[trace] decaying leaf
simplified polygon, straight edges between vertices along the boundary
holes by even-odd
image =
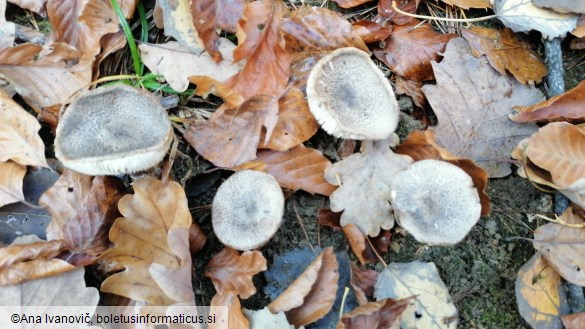
[[[377,236],[381,229],[389,229],[393,227],[394,221],[390,204],[390,182],[395,173],[412,163],[412,159],[408,156],[394,154],[389,147],[397,143],[397,135],[389,139],[380,141],[363,141],[361,152],[352,155],[332,165],[325,170],[325,178],[329,183],[341,186],[330,195],[330,206],[332,211],[343,211],[341,219],[341,227],[351,223],[356,225],[366,234],[370,236]]]
[[[270,311],[267,306],[262,309],[256,311],[245,309],[244,307],[243,312],[248,319],[250,323],[250,329],[263,329],[267,328],[276,329],[294,329],[295,327],[289,323],[284,312],[279,312],[275,314]]]
[[[495,0],[493,4],[493,9],[497,16],[504,24],[515,32],[529,32],[532,30],[536,30],[542,33],[543,37],[547,39],[552,39],[558,37],[563,37],[575,28],[578,16],[574,14],[565,14],[537,7],[532,0]]]
[[[191,256],[189,252],[189,228],[192,221],[184,191],[178,183],[170,182],[166,184],[149,177],[144,177],[134,181],[134,195],[125,195],[119,202],[120,213],[125,217],[117,218],[110,231],[110,239],[115,245],[102,256],[102,260],[109,264],[110,271],[121,271],[110,276],[102,282],[101,290],[158,306],[169,305],[179,302],[186,305],[194,303],[194,295],[191,283]]]
[[[23,190],[22,192],[23,184],[23,179],[27,171],[25,166],[15,163],[11,160],[6,162],[0,162],[0,207],[9,204],[24,200]]]
[[[574,122],[585,122],[585,112],[584,108],[585,100],[585,81],[582,81],[578,86],[564,93],[533,105],[522,107],[515,107],[514,109],[521,113],[510,115],[510,119],[516,122],[535,122],[558,121],[568,120]]]
[[[361,305],[368,303],[370,298],[373,298],[374,294],[375,285],[377,281],[379,273],[373,270],[367,269],[362,269],[352,264],[351,268],[352,270],[351,284],[354,290],[357,299]]]
[[[511,77],[501,75],[485,62],[474,57],[464,38],[456,38],[449,41],[443,60],[439,63],[433,62],[433,69],[438,85],[424,85],[423,90],[438,119],[438,126],[433,128],[437,142],[459,158],[470,158],[489,173],[491,177],[503,177],[511,173],[510,165],[501,159],[508,159],[511,151],[519,141],[531,135],[537,129],[536,125],[518,124],[507,119],[512,107],[532,104],[544,98],[541,92],[533,86],[523,85]]]
[[[476,8],[483,9],[487,8],[491,8],[490,0],[442,0],[443,2],[463,9]]]
[[[209,277],[212,281],[218,294],[232,294],[239,295],[242,299],[246,299],[255,294],[256,289],[252,281],[254,275],[267,269],[266,260],[260,251],[246,251],[241,254],[236,250],[226,247],[219,253],[215,255],[205,269],[205,276]]]
[[[212,57],[206,52],[199,55],[192,53],[185,47],[174,41],[168,42],[164,44],[140,44],[139,47],[141,54],[141,58],[145,65],[151,70],[153,74],[159,74],[163,75],[169,84],[174,90],[182,92],[188,88],[189,81],[189,77],[194,76],[208,76],[220,82],[223,82],[235,74],[241,69],[242,65],[233,62],[232,52],[235,47],[229,40],[222,38],[218,40],[217,47],[223,58],[221,62],[217,63],[213,61]]]
[[[250,329],[250,324],[248,319],[243,312],[239,299],[236,294],[227,294],[223,295],[216,292],[210,303],[211,308],[210,312],[219,313],[219,314],[214,322],[209,324],[209,329]],[[213,310],[218,306],[227,306],[228,310],[227,314],[225,312]],[[225,326],[227,322],[228,326]]]
[[[513,32],[507,28],[501,31],[493,29],[474,26],[470,28],[461,30],[462,35],[469,43],[473,53],[477,58],[484,54],[494,69],[502,74],[506,74],[506,70],[513,74],[518,81],[524,84],[528,83],[532,84],[541,82],[543,77],[547,74],[547,68],[537,53],[526,43],[514,36]]]
[[[441,279],[434,263],[425,263],[416,261],[411,263],[390,263],[379,276],[375,288],[375,298],[379,301],[389,297],[395,300],[413,297],[401,318],[401,329],[415,329],[420,328],[431,329],[448,328],[453,329],[457,327],[457,311],[447,288]],[[444,321],[451,318],[453,321]]]
[[[374,21],[379,22],[384,25],[389,21],[397,25],[403,25],[411,22],[415,20],[415,18],[398,13],[393,10],[392,5],[393,0],[380,0],[378,3],[378,14],[374,20]],[[415,14],[419,5],[422,0],[401,0],[396,2],[398,8],[403,11],[408,13]]]
[[[383,49],[375,50],[374,55],[383,62],[394,72],[408,79],[415,81],[424,81],[433,79],[433,72],[430,61],[439,59],[439,53],[443,52],[448,41],[457,35],[451,34],[444,34],[436,32],[430,24],[414,20],[402,26],[395,26],[393,32],[388,39],[385,40],[386,45]]]
[[[193,18],[191,11],[190,1],[186,0],[158,0],[162,13],[164,24],[165,34],[174,37],[179,43],[190,51],[195,54],[201,54],[204,50],[204,45],[198,34],[197,30],[194,25]]]
[[[559,329],[563,328],[560,317],[561,314],[566,314],[567,309],[565,293],[559,276],[552,267],[550,267],[541,255],[537,253],[519,270],[515,286],[515,290],[519,313],[528,323],[532,328],[544,328]]]
[[[388,298],[375,302],[371,302],[364,304],[345,314],[341,317],[340,322],[336,329],[353,329],[376,328],[400,329],[400,321],[402,314],[408,307],[409,303],[409,299],[404,299],[397,301]]]

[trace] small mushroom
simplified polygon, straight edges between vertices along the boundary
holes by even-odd
[[[387,139],[396,128],[399,120],[399,108],[392,88],[388,80],[372,61],[367,53],[352,47],[338,49],[321,59],[312,70],[307,81],[307,97],[310,109],[315,118],[326,132],[336,137],[348,139]]]
[[[72,102],[60,120],[56,130],[55,155],[66,167],[88,175],[113,175],[137,172],[152,167],[162,160],[169,148],[173,137],[173,130],[167,114],[156,97],[149,93],[136,88],[121,84],[102,87],[81,94]]]
[[[461,241],[480,218],[481,206],[478,192],[473,183],[472,179],[465,171],[450,163],[438,160],[423,160],[414,163],[396,174],[391,184],[392,207],[399,224],[411,234],[418,242],[434,245],[453,245]]]
[[[250,170],[244,170],[234,174],[220,186],[212,202],[212,223],[215,234],[223,244],[237,250],[245,251],[255,249],[263,245],[274,235],[281,225],[284,209],[284,198],[281,188],[274,178],[269,174],[262,172]]]

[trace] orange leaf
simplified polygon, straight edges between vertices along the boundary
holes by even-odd
[[[377,328],[400,329],[400,321],[402,313],[405,311],[409,303],[409,299],[403,299],[396,301],[388,298],[378,301],[364,304],[345,314],[341,318],[337,329],[354,329]]]
[[[242,311],[241,305],[238,297],[234,294],[223,294],[216,293],[210,303],[211,309],[209,313],[220,314],[215,321],[209,324],[209,329],[250,329],[249,321]],[[228,306],[227,315],[225,311],[215,311],[213,310],[219,306]],[[229,325],[226,327],[226,323]]]
[[[231,294],[238,295],[243,299],[247,299],[256,293],[256,289],[252,281],[254,275],[267,269],[266,260],[260,251],[246,251],[241,254],[236,250],[226,247],[212,258],[205,270],[204,274],[212,280],[218,294],[226,295]]]

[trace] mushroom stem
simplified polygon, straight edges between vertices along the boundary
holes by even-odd
[[[488,20],[495,18],[497,18],[497,15],[490,15],[482,17],[465,19],[449,18],[438,17],[434,16],[430,16],[414,14],[403,11],[397,7],[396,2],[392,0],[392,9],[396,12],[402,15],[415,18],[427,20],[431,20],[449,22],[468,23],[472,22],[476,22]]]

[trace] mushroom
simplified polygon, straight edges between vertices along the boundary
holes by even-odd
[[[255,249],[263,245],[274,235],[281,225],[284,209],[284,198],[281,188],[272,175],[262,172],[251,170],[244,170],[236,173],[226,180],[219,188],[212,202],[212,224],[215,234],[223,244],[237,250],[245,251]]]
[[[418,242],[434,245],[453,245],[461,241],[480,218],[481,206],[478,192],[473,183],[472,179],[465,171],[450,163],[438,160],[423,160],[414,163],[398,173],[396,175],[391,183],[391,191],[392,205],[399,224],[411,234]]]
[[[392,88],[388,80],[372,61],[367,53],[356,48],[348,47],[336,50],[321,59],[312,70],[307,81],[307,98],[311,112],[322,127],[326,132],[336,137],[348,139],[387,139],[396,128],[399,120],[399,108]]]
[[[102,87],[81,94],[72,102],[60,120],[56,130],[55,155],[66,167],[88,175],[113,175],[137,172],[152,167],[162,160],[170,146],[173,136],[173,130],[167,114],[156,97],[149,93],[120,83],[112,86]]]

